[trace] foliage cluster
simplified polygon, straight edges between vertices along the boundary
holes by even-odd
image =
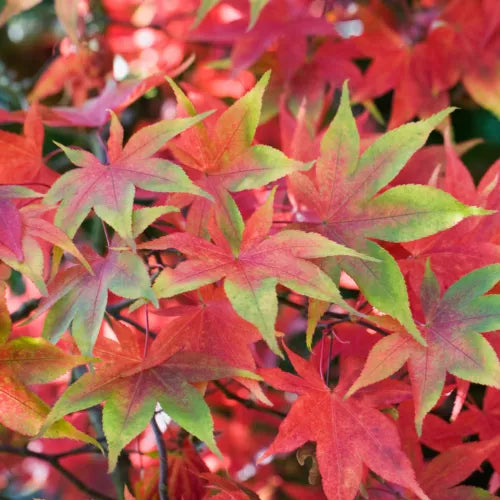
[[[0,6],[0,124],[0,485],[2,498],[249,499],[495,499],[500,485],[500,344],[495,334],[500,327],[500,153],[495,133],[500,137],[500,2],[494,0],[54,0],[5,0]]]

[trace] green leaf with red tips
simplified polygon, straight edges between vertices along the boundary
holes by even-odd
[[[358,284],[362,293],[373,306],[391,315],[404,325],[414,338],[425,344],[412,318],[405,282],[396,262],[390,254],[368,238],[373,238],[394,242],[405,242],[421,238],[451,227],[465,217],[489,214],[486,210],[462,204],[446,193],[428,186],[404,185],[379,193],[400,171],[413,154],[424,145],[430,133],[453,109],[448,108],[422,121],[407,124],[390,131],[371,144],[361,156],[359,134],[349,103],[348,84],[344,84],[340,106],[334,119],[322,138],[321,145],[321,155],[316,164],[314,181],[299,173],[290,175],[289,190],[295,196],[298,206],[308,210],[302,217],[304,229],[317,232],[331,239],[377,259],[370,262],[345,257],[335,260]]]
[[[421,433],[424,417],[436,404],[442,392],[447,371],[462,379],[500,388],[500,364],[494,349],[480,333],[500,329],[500,295],[496,294],[482,295],[500,281],[500,263],[478,269],[466,275],[456,282],[439,298],[437,283],[434,275],[428,266],[421,288],[421,302],[425,315],[425,323],[420,327],[428,347],[421,346],[407,332],[399,331],[383,338],[371,350],[362,372],[347,393],[347,397],[361,388],[390,376],[407,363],[413,390],[416,411],[415,420],[417,431]]]
[[[209,227],[214,244],[188,233],[175,233],[141,245],[137,248],[157,250],[175,248],[187,256],[188,260],[182,262],[174,269],[164,269],[155,282],[154,289],[159,298],[170,297],[225,278],[224,287],[230,301],[237,313],[258,328],[263,337],[273,351],[279,354],[279,349],[275,339],[275,323],[277,312],[276,284],[280,283],[302,294],[321,300],[337,303],[351,312],[355,312],[342,298],[338,289],[327,275],[318,267],[307,260],[336,255],[349,255],[358,259],[373,259],[332,241],[318,234],[292,230],[283,231],[272,236],[267,236],[272,222],[274,191],[266,201],[247,221],[238,248],[233,248],[215,223]]]
[[[144,358],[143,336],[139,338],[137,333],[120,323],[113,321],[113,326],[118,342],[104,337],[99,338],[94,351],[102,362],[96,364],[94,371],[86,373],[67,389],[53,407],[44,425],[45,429],[66,414],[93,406],[105,401],[103,413],[103,426],[109,449],[109,471],[114,469],[120,452],[130,441],[146,428],[154,413],[157,402],[182,427],[207,444],[212,451],[220,455],[213,436],[213,424],[209,409],[202,396],[192,384],[222,378],[236,376],[259,380],[258,376],[246,370],[228,366],[218,358],[202,353],[195,353],[184,350],[182,339],[164,335],[154,340]]]
[[[141,129],[132,136],[124,147],[122,146],[123,130],[116,116],[112,113],[112,122],[108,144],[109,164],[103,164],[93,155],[87,151],[70,148],[58,144],[73,164],[79,167],[66,173],[57,180],[45,196],[45,202],[51,204],[62,200],[56,215],[56,223],[72,237],[91,209],[101,218],[117,231],[119,235],[128,240],[132,240],[132,215],[135,187],[156,192],[178,192],[189,193],[201,196],[210,196],[193,184],[181,168],[172,162],[153,156],[166,142],[206,117],[211,113],[204,113],[194,117],[164,120]]]
[[[81,266],[71,266],[60,272],[49,285],[49,292],[47,297],[42,300],[34,318],[48,311],[45,321],[42,335],[53,342],[57,341],[71,324],[71,332],[81,352],[90,356],[103,320],[108,297],[108,290],[122,297],[133,299],[138,298],[145,298],[157,304],[156,298],[151,288],[148,272],[142,260],[136,255],[129,251],[115,251],[111,250],[105,258],[93,254],[90,260],[95,274],[91,275]]]
[[[38,434],[49,411],[49,407],[35,394],[29,390],[28,386],[34,384],[43,384],[52,381],[78,365],[86,364],[91,359],[86,357],[70,355],[41,338],[18,337],[3,344],[0,348],[0,422],[7,427],[23,435],[34,436]],[[70,423],[57,418],[46,430],[43,435],[47,437],[55,437],[76,439],[90,443],[100,448],[99,444],[92,438],[74,428]]]
[[[270,78],[269,70],[261,78],[253,88],[210,123],[202,123],[188,131],[169,145],[175,156],[186,165],[200,173],[195,182],[214,197],[215,204],[213,206],[219,226],[234,251],[237,252],[243,229],[243,223],[230,193],[260,187],[277,180],[293,172],[308,170],[313,165],[290,159],[280,151],[267,145],[253,145],[254,137],[261,115],[263,95]],[[205,206],[205,201],[194,199],[188,214],[188,225],[193,217],[199,216],[197,236],[204,236],[210,212]],[[195,108],[179,87],[171,83],[177,98],[180,111],[191,116]]]

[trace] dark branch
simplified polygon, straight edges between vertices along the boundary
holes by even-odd
[[[160,500],[168,500],[168,461],[166,449],[162,433],[156,421],[155,416],[151,420],[151,425],[155,438],[159,456],[159,477],[158,492]]]
[[[49,455],[42,453],[32,451],[27,448],[19,448],[8,445],[0,445],[0,452],[14,454],[19,456],[36,458],[44,461],[48,463],[56,470],[65,477],[84,493],[91,498],[99,500],[113,500],[112,498],[89,487],[74,475],[59,462],[59,456],[55,455]]]
[[[234,393],[221,383],[218,381],[213,381],[214,385],[228,398],[234,400],[238,402],[247,408],[278,416],[282,418],[286,417],[286,413],[275,409],[271,407],[262,406],[258,404],[251,400],[243,398]]]
[[[33,311],[37,308],[42,298],[38,298],[36,299],[31,299],[23,303],[17,310],[10,314],[10,318],[13,323],[20,321],[28,317],[31,313]]]
[[[356,323],[373,330],[386,336],[390,333],[385,330],[375,325],[369,321],[362,319],[358,319],[354,317],[347,313],[339,313],[327,311],[323,315],[328,318],[332,318],[342,320],[342,322],[347,322]],[[293,308],[300,311],[304,312],[304,306],[296,303],[292,301],[285,297],[279,297],[279,302],[285,305]]]
[[[126,299],[115,303],[107,305],[106,310],[107,312],[113,316],[119,313],[124,309],[128,307],[133,304],[136,300],[137,299]]]

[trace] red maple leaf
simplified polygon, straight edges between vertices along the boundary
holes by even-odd
[[[154,290],[159,298],[169,297],[224,279],[224,290],[236,312],[243,318],[256,326],[268,344],[275,352],[279,352],[275,338],[275,322],[278,306],[275,288],[278,282],[301,293],[321,300],[334,301],[347,309],[351,309],[343,300],[338,290],[330,279],[315,265],[305,260],[330,255],[351,255],[358,258],[365,258],[363,255],[331,241],[318,234],[289,230],[268,237],[272,222],[274,191],[263,206],[257,209],[247,221],[241,237],[233,248],[212,217],[209,230],[213,243],[188,233],[174,233],[150,242],[141,243],[137,248],[160,250],[175,248],[187,256],[188,260],[181,262],[175,269],[165,268],[154,283]]]
[[[52,183],[58,176],[55,172],[46,167],[42,156],[44,136],[44,131],[38,108],[35,102],[30,108],[26,114],[24,120],[23,136],[5,131],[0,131],[0,184],[27,184]]]
[[[229,365],[251,370],[255,370],[255,363],[250,346],[261,338],[256,327],[239,316],[234,310],[221,287],[209,285],[182,296],[182,305],[160,309],[156,313],[164,318],[163,325],[158,337],[173,339],[177,338],[184,343],[186,350],[210,354],[219,358]],[[260,388],[259,384],[251,380],[241,379],[240,381],[265,401],[267,401]]]
[[[322,478],[323,489],[328,498],[338,500],[352,500],[356,495],[363,477],[363,464],[387,480],[399,484],[411,490],[420,498],[424,499],[428,498],[417,483],[410,462],[402,451],[396,428],[389,418],[374,408],[371,396],[345,399],[344,395],[351,376],[342,376],[336,388],[332,390],[328,387],[314,364],[305,360],[285,347],[291,362],[299,376],[284,372],[279,369],[265,369],[259,370],[266,382],[280,390],[291,392],[300,395],[281,424],[276,438],[261,459],[276,453],[285,453],[297,449],[309,441],[316,442],[316,457]]]

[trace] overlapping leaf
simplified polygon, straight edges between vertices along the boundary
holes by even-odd
[[[411,258],[401,258],[397,261],[413,289],[418,290],[427,259],[430,259],[433,270],[441,284],[448,287],[462,275],[483,266],[500,262],[500,247],[494,236],[500,220],[498,212],[486,216],[469,218],[449,229],[435,235],[412,242],[404,243],[403,247],[411,254]],[[498,173],[500,165],[499,161],[491,166],[476,188],[472,177],[460,158],[447,133],[445,133],[444,169],[438,166],[433,173],[424,180],[430,182],[437,177],[438,186],[446,191],[463,203],[480,205],[492,210],[500,209],[500,200],[497,194],[499,183]]]
[[[224,279],[224,290],[236,312],[243,318],[256,326],[268,344],[275,352],[279,352],[275,337],[275,322],[278,306],[275,288],[278,282],[300,293],[321,300],[337,303],[350,310],[333,282],[315,265],[305,260],[335,255],[349,255],[360,259],[368,258],[355,251],[333,242],[317,234],[291,230],[268,236],[272,221],[274,193],[247,221],[241,238],[234,250],[213,220],[209,228],[213,243],[187,233],[176,233],[139,245],[139,248],[160,250],[170,248],[176,248],[187,256],[188,260],[179,264],[175,269],[165,268],[154,283],[155,292],[159,298],[169,297]]]
[[[375,142],[359,158],[359,135],[349,104],[348,90],[345,84],[338,113],[321,140],[321,155],[315,167],[315,183],[303,174],[295,173],[290,176],[290,189],[302,214],[301,220],[306,220],[304,227],[322,234],[335,241],[376,258],[378,262],[370,262],[349,258],[339,259],[339,265],[356,281],[362,292],[372,305],[397,318],[416,339],[422,340],[411,316],[405,282],[395,260],[386,250],[368,238],[396,242],[410,241],[430,235],[454,225],[465,217],[490,213],[482,209],[466,206],[444,192],[429,186],[411,185],[398,186],[378,194],[399,172],[414,152],[424,144],[432,129],[450,113],[449,108],[426,120],[405,125],[389,132]]]
[[[169,161],[152,157],[168,140],[203,119],[208,114],[201,114],[193,117],[162,121],[144,128],[135,133],[123,148],[123,129],[117,118],[113,114],[108,147],[109,164],[104,165],[91,153],[61,146],[68,157],[78,168],[68,172],[54,183],[45,198],[45,203],[53,203],[62,200],[55,218],[56,223],[72,237],[91,209],[118,232],[124,238],[132,239],[132,215],[135,187],[157,192],[184,192],[204,195],[203,191],[193,185],[181,168]]]
[[[25,116],[23,136],[5,131],[0,131],[0,184],[11,184],[47,181],[52,182],[57,178],[57,174],[46,167],[43,160],[42,153],[44,136],[44,132],[37,105],[33,104]]]
[[[44,218],[45,213],[53,208],[37,204],[27,205],[19,209],[13,200],[21,198],[37,198],[43,195],[21,186],[0,186],[0,258],[10,267],[20,272],[33,281],[42,294],[47,294],[44,278],[47,274],[48,268],[49,248],[44,243],[52,244],[70,253],[79,259],[86,268],[90,270],[88,263],[80,252],[63,231]]]
[[[255,370],[255,363],[250,346],[261,338],[256,327],[238,316],[225,295],[223,289],[212,285],[197,289],[197,293],[184,294],[183,305],[162,309],[157,313],[167,320],[160,332],[165,338],[177,338],[184,343],[186,350],[209,354],[219,358],[230,366],[236,366],[250,370]],[[251,380],[239,380],[257,395],[266,400],[258,384]]]
[[[236,250],[243,231],[243,221],[229,192],[236,192],[260,187],[295,171],[308,169],[312,165],[289,159],[281,151],[265,145],[252,145],[261,112],[263,94],[270,77],[269,71],[260,80],[255,87],[220,115],[210,128],[203,123],[190,129],[177,140],[169,145],[178,159],[185,165],[200,172],[196,181],[198,185],[213,196],[216,202],[214,209],[222,231],[226,236],[232,248]],[[197,235],[205,235],[210,205],[206,200],[197,199],[191,206],[188,218],[188,228]],[[170,80],[171,85],[175,91],[179,106],[183,113],[193,116],[196,112],[193,105],[177,86]]]
[[[1,311],[0,325],[0,423],[5,426],[25,436],[34,436],[38,434],[49,411],[48,405],[29,389],[29,385],[47,383],[57,378],[76,366],[87,363],[89,358],[67,354],[59,348],[40,338],[18,337],[8,341],[10,330],[10,321]],[[43,437],[62,438],[68,438],[87,442],[99,447],[98,443],[92,438],[74,428],[70,423],[63,419],[56,419],[43,433]]]
[[[94,352],[103,361],[96,364],[94,372],[88,372],[68,388],[52,409],[45,423],[44,428],[68,413],[84,409],[105,401],[103,416],[103,426],[109,448],[109,470],[114,469],[119,453],[125,445],[145,429],[154,413],[157,402],[183,428],[206,443],[214,452],[218,453],[213,434],[213,425],[209,409],[200,393],[190,384],[232,376],[257,377],[248,371],[227,366],[218,358],[204,354],[185,351],[180,343],[164,335],[157,336],[144,357],[144,339],[139,340],[136,333],[118,322],[113,322],[113,330],[119,342],[101,336]]]
[[[348,396],[360,388],[390,376],[407,363],[414,396],[416,414],[415,419],[418,432],[421,432],[423,419],[436,403],[441,395],[447,371],[462,379],[500,388],[500,364],[494,349],[480,333],[500,329],[500,294],[481,295],[493,287],[500,279],[500,264],[494,264],[471,272],[456,282],[440,298],[440,288],[435,276],[428,265],[421,289],[421,304],[425,319],[420,328],[427,343],[427,348],[421,345],[405,332],[398,332],[385,337],[374,346],[369,355],[365,366],[359,377],[349,390]]]
[[[401,485],[411,490],[421,499],[428,499],[417,483],[410,462],[401,449],[401,444],[395,427],[388,417],[382,414],[367,401],[352,399],[346,401],[342,397],[346,388],[345,382],[341,381],[333,391],[326,385],[316,367],[286,348],[291,362],[299,376],[284,372],[278,369],[260,370],[266,382],[280,390],[292,392],[300,395],[281,424],[277,436],[262,458],[272,454],[290,452],[310,441],[316,442],[316,455],[322,480],[323,491],[330,500],[353,500],[358,492],[363,475],[363,464],[388,481]]]
[[[54,342],[66,331],[71,323],[71,332],[81,352],[85,354],[91,353],[101,326],[106,307],[109,290],[122,297],[133,299],[140,298],[150,299],[156,304],[156,298],[150,286],[150,279],[146,268],[142,260],[136,255],[129,251],[110,251],[105,258],[95,255],[89,256],[93,271],[92,275],[82,266],[71,266],[59,272],[55,278],[48,286],[48,296],[42,300],[34,317],[38,317],[41,313],[48,311],[42,333],[43,337]]]
[[[451,500],[491,500],[498,499],[498,497],[481,488],[460,484],[468,478],[491,455],[500,444],[500,435],[495,438],[487,441],[465,443],[448,449],[425,465],[423,472],[419,476],[419,481],[422,487],[431,498],[445,498]]]

